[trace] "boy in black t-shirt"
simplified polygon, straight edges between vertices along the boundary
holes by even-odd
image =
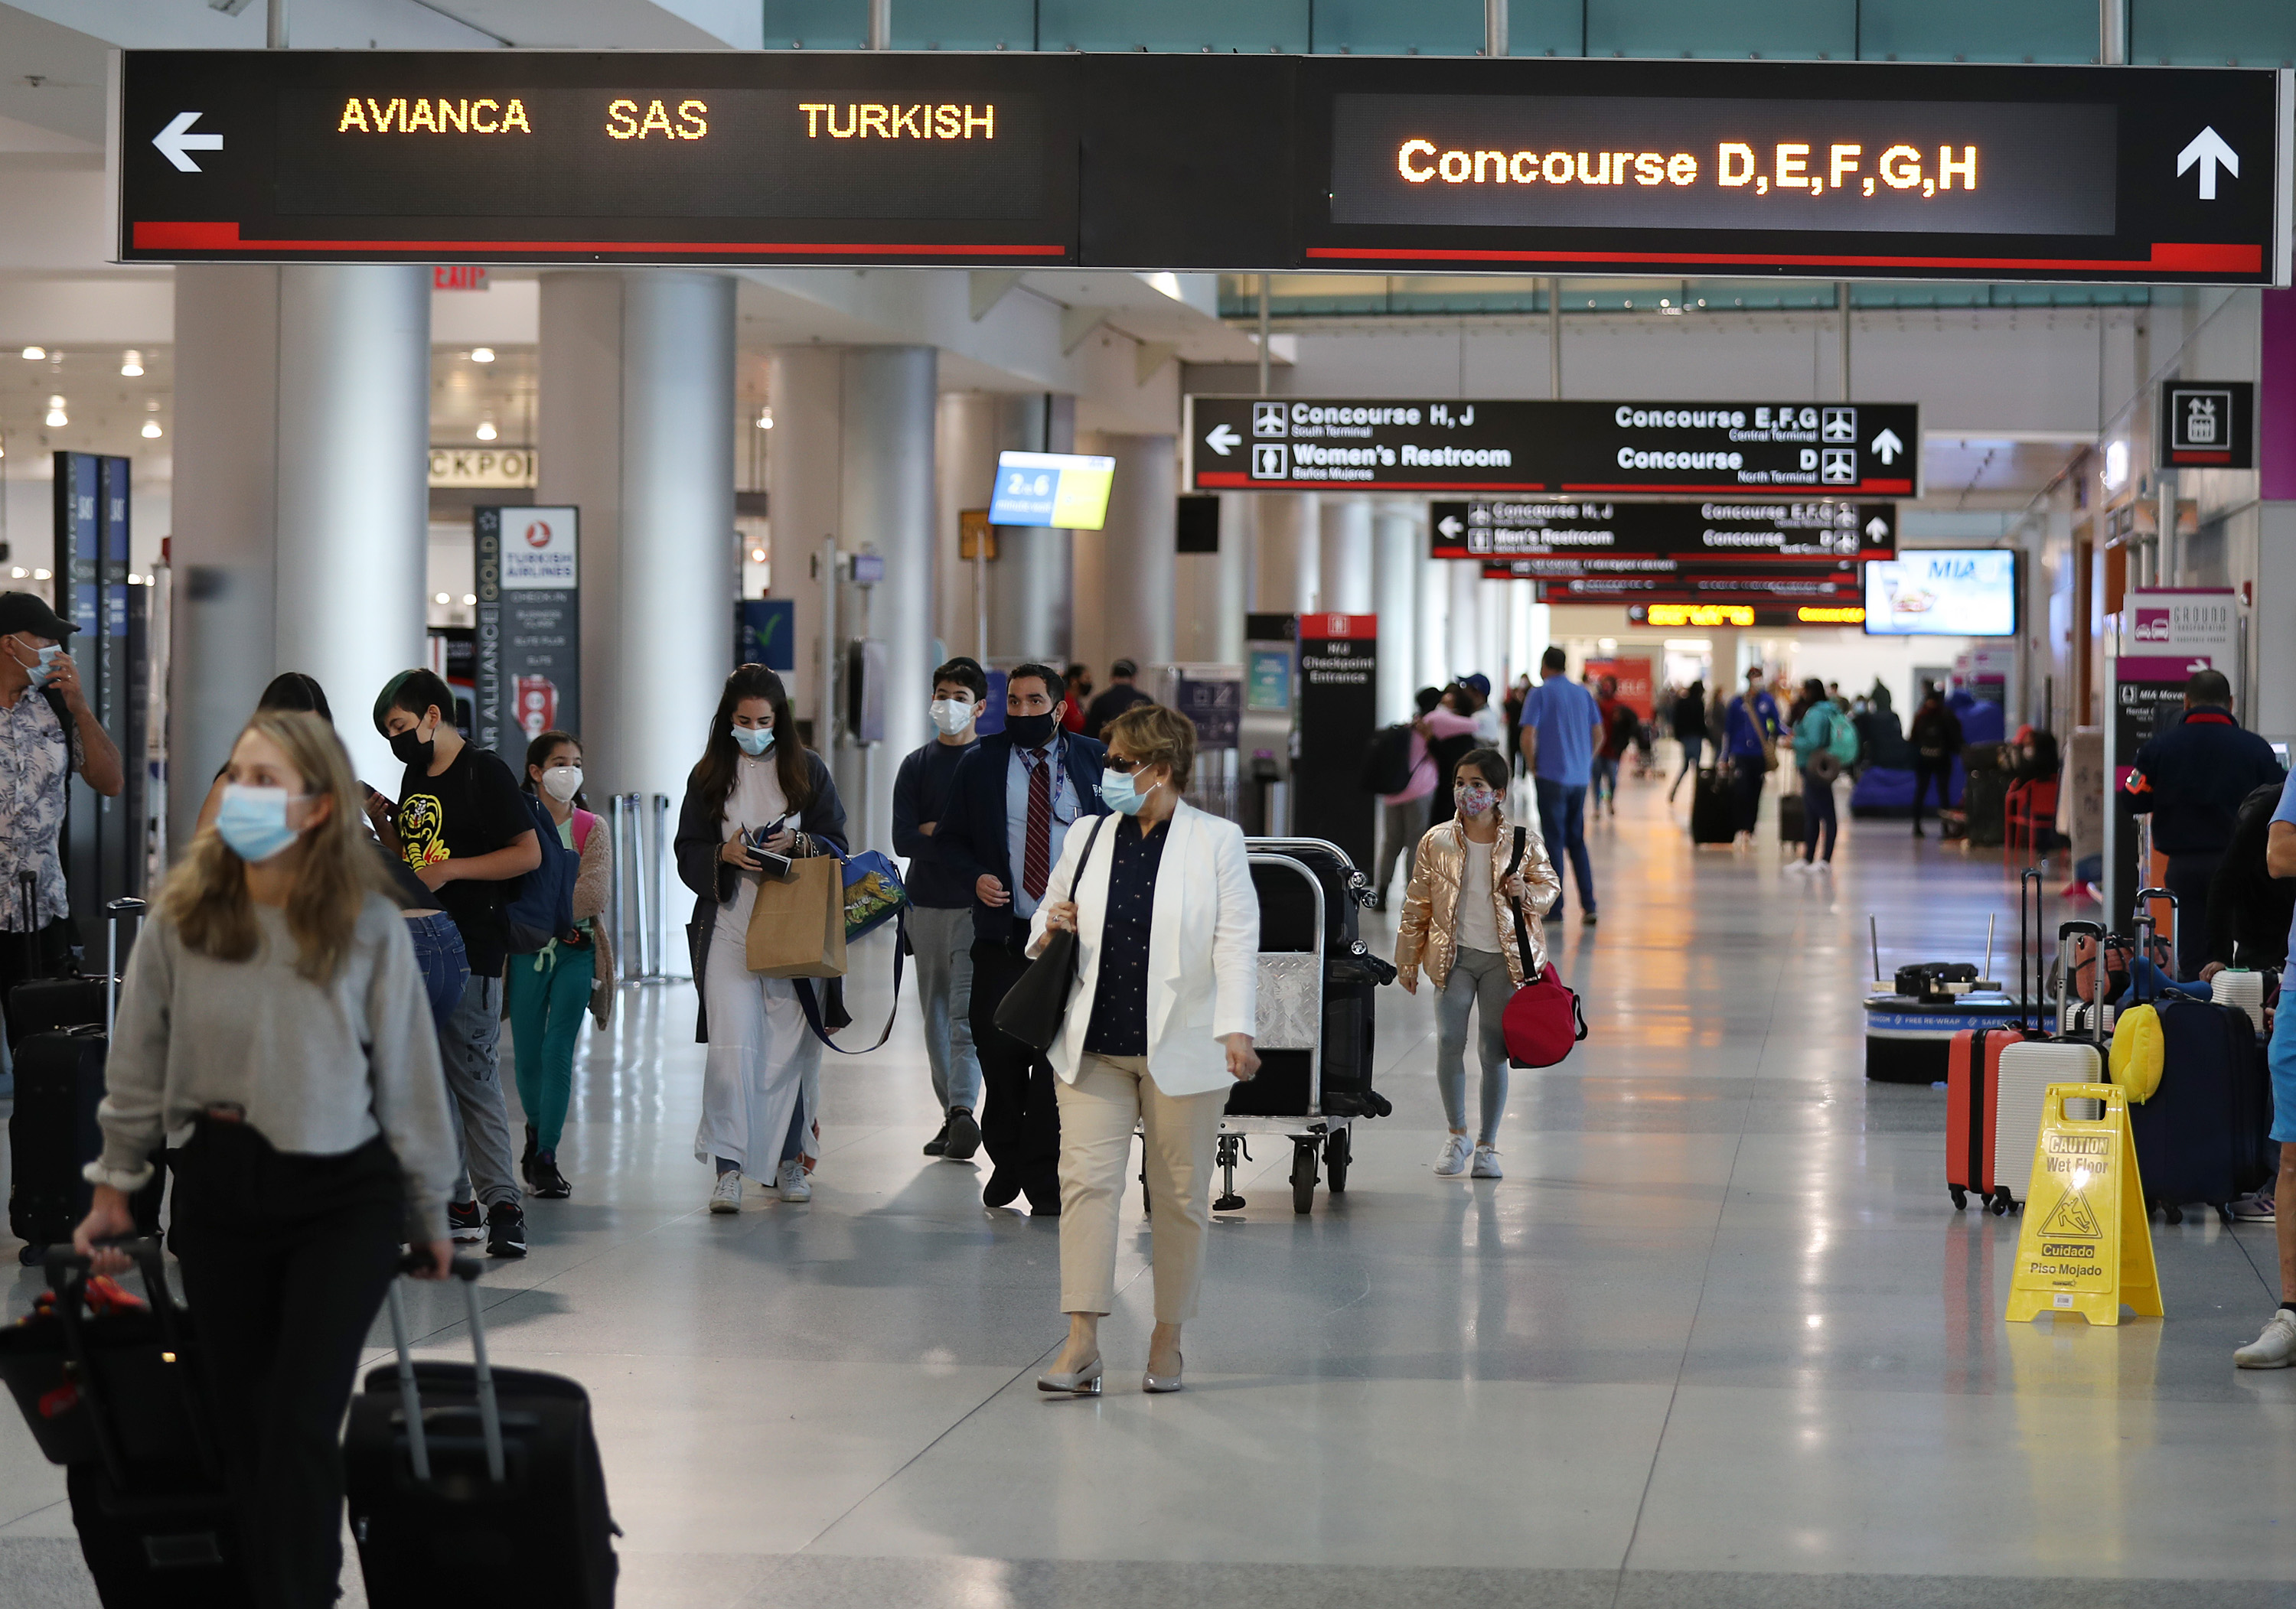
[[[498,1047],[508,937],[502,885],[541,865],[540,845],[514,778],[500,757],[470,744],[444,715],[453,708],[453,694],[433,672],[418,668],[402,673],[388,683],[373,706],[375,725],[406,766],[394,822],[406,862],[454,920],[463,938],[471,971],[460,1001],[440,1031],[441,1060],[460,1116],[465,1171],[450,1204],[450,1227],[457,1239],[475,1239],[482,1223],[490,1255],[524,1256],[525,1228],[498,1066]]]

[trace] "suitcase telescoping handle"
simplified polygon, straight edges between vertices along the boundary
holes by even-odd
[[[506,1466],[498,1407],[486,1348],[482,1319],[475,1286],[481,1267],[474,1259],[455,1256],[451,1265],[453,1278],[463,1289],[474,1360],[474,1378],[489,1480],[498,1486],[506,1480]],[[388,1302],[397,1356],[397,1368],[413,1473],[418,1481],[429,1482],[431,1473],[419,1388],[409,1349],[409,1334],[400,1285],[395,1278],[389,1288]],[[399,1272],[411,1272],[424,1265],[422,1253],[414,1253],[399,1264]]]
[[[2159,943],[2157,923],[2149,914],[2149,906],[2154,900],[2164,900],[2171,906],[2171,945],[2181,948],[2181,914],[2176,892],[2165,887],[2141,887],[2134,896],[2136,917],[2134,925],[2140,930],[2137,941],[2137,956],[2160,965],[2153,953]],[[2172,948],[2169,952],[2169,976],[2175,977],[2175,953]],[[2136,976],[2132,966],[2132,981]]]
[[[2020,947],[2017,966],[2021,972],[2027,954],[2031,956],[2030,994],[2027,994],[2024,983],[2021,980],[2018,986],[2021,1029],[2030,1010],[2036,1034],[2046,1031],[2046,972],[2038,937],[2045,925],[2043,873],[2037,868],[2028,867],[2021,872],[2020,894]],[[2031,887],[2031,919],[2028,926],[2027,886]]]
[[[2091,937],[2096,946],[2099,977],[2098,997],[2092,1008],[2090,1022],[2094,1041],[2101,1054],[2105,1046],[2103,951],[2108,934],[2102,923],[2083,919],[2061,922],[2058,932],[2059,963],[2057,1004],[2059,1023],[2064,1023],[2069,980],[2072,971],[2068,940],[2080,936]]]
[[[110,902],[106,908],[110,917],[107,929],[106,1009],[105,1026],[107,1043],[114,1034],[117,1006],[121,982],[119,928],[123,920],[140,920],[147,909],[146,902],[135,898],[120,898]]]
[[[37,919],[37,872],[26,868],[20,874],[20,895],[24,923],[25,967],[24,976],[28,979],[41,977],[43,956],[40,940],[40,925]]]

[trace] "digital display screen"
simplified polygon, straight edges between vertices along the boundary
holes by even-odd
[[[1971,636],[2010,637],[2017,632],[2017,554],[2013,549],[1903,551],[1895,560],[1867,562],[1865,570],[1865,631],[1874,635]]]
[[[1116,462],[1112,457],[1002,451],[989,513],[991,524],[1087,530],[1103,529]]]
[[[2116,109],[2109,104],[1752,100],[1702,98],[1343,94],[1333,100],[1331,216],[1333,224],[1677,228],[2110,236],[2115,233]]]

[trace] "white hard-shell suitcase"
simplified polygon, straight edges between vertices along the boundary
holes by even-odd
[[[2101,1012],[2087,1013],[2095,1037],[2079,1042],[2068,1039],[2030,1041],[2007,1047],[1999,1057],[1993,1156],[1997,1185],[2021,1206],[2032,1157],[2038,1141],[2046,1089],[2052,1083],[2100,1083],[2107,1081]],[[2061,925],[2058,948],[2062,955],[2068,937],[2087,932],[2102,944],[2105,930],[2094,922],[2072,921]],[[2059,969],[2058,1020],[2065,1022],[2064,976]]]

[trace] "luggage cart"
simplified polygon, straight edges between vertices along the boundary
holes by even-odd
[[[1292,1184],[1295,1213],[1310,1213],[1320,1170],[1333,1195],[1343,1193],[1351,1156],[1351,1125],[1392,1109],[1370,1087],[1374,1045],[1372,994],[1397,974],[1357,937],[1357,912],[1374,897],[1368,880],[1337,845],[1315,838],[1247,838],[1248,856],[1261,911],[1257,1047],[1263,1063],[1259,1076],[1232,1092],[1217,1141],[1223,1186],[1212,1210],[1234,1213],[1246,1205],[1234,1184],[1236,1162],[1249,1159],[1248,1137],[1256,1134],[1281,1135],[1293,1146]]]

